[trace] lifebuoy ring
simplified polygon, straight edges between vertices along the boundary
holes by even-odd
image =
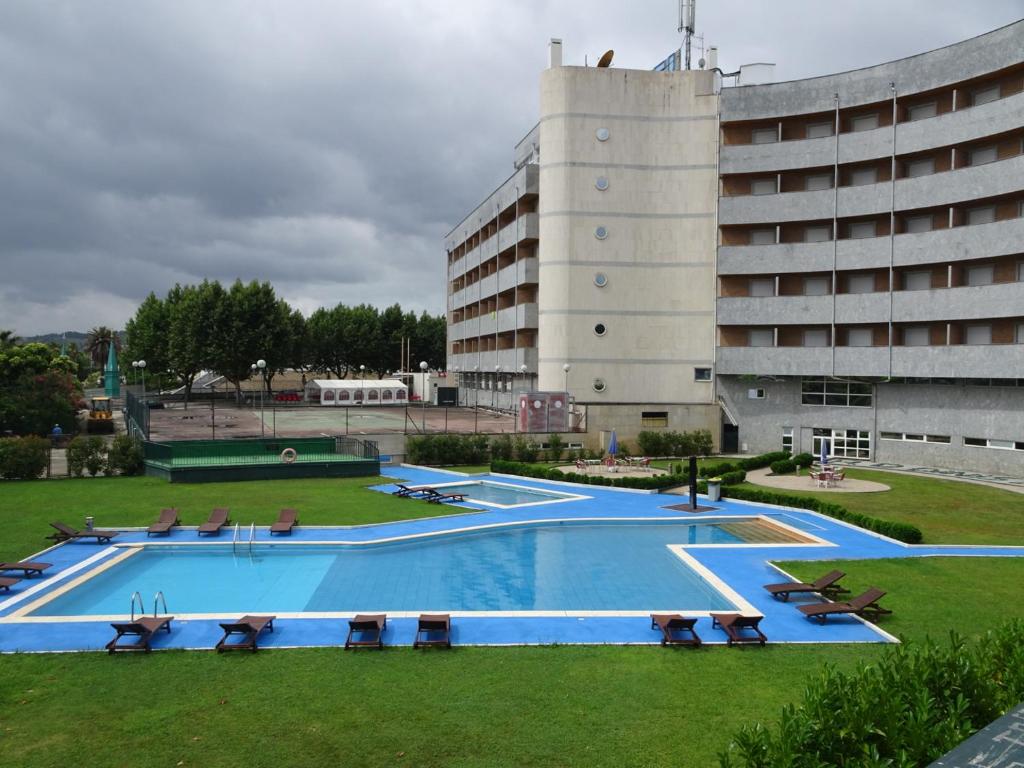
[[[294,463],[297,457],[297,453],[294,449],[289,447],[285,449],[281,452],[280,457],[282,462],[288,464]]]

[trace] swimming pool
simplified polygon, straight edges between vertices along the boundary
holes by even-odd
[[[444,493],[453,494],[464,494],[467,501],[499,508],[515,508],[583,499],[588,498],[577,494],[547,490],[508,483],[502,483],[491,481],[472,481],[430,486]]]
[[[312,614],[366,611],[539,612],[627,612],[656,610],[703,611],[736,609],[734,603],[668,545],[743,543],[743,523],[762,534],[764,527],[759,520],[735,521],[726,524],[650,521],[529,524],[369,545],[305,544],[257,544],[234,553],[230,544],[155,544],[126,547],[117,562],[61,594],[27,606],[23,615],[34,617],[63,616],[113,616],[128,613],[129,595],[138,590],[148,603],[157,591],[163,591],[171,613],[205,616],[245,613]]]

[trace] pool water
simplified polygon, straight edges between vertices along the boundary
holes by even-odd
[[[506,507],[524,506],[532,504],[571,500],[579,497],[573,494],[542,490],[529,487],[483,481],[466,483],[446,484],[435,487],[442,493],[464,494],[469,501]]]
[[[559,611],[731,610],[735,606],[665,546],[670,544],[741,543],[736,522],[729,524],[730,532],[709,523],[643,522],[529,525],[376,545],[256,545],[251,552],[232,553],[230,545],[150,545],[64,594],[36,608],[30,615],[71,616],[127,614],[131,592],[140,591],[148,606],[157,591],[164,591],[170,613],[216,614],[379,611]]]

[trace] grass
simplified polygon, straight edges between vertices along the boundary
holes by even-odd
[[[840,493],[816,491],[809,487],[806,491],[770,490],[780,494],[818,498],[841,505],[852,511],[884,519],[914,524],[924,532],[924,543],[1024,545],[1024,494],[982,485],[901,474],[866,470],[847,470],[848,477],[878,482],[890,486],[891,491],[872,493]],[[745,487],[764,488],[745,483]]]

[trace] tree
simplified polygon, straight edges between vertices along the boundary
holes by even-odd
[[[20,339],[16,336],[12,330],[0,329],[0,349],[15,346],[20,343]]]
[[[332,309],[320,308],[312,313],[306,324],[309,348],[307,357],[315,369],[333,373],[340,378],[346,377],[348,372],[347,355],[347,329],[349,321],[350,311],[348,307],[340,304]]]
[[[216,306],[215,317],[210,336],[210,366],[235,385],[236,397],[241,400],[241,382],[252,376],[251,366],[259,359],[266,359],[268,370],[277,370],[287,353],[282,339],[287,333],[287,326],[279,321],[278,303],[272,286],[268,283],[251,282],[246,285],[238,280],[225,292]]]
[[[54,346],[38,343],[30,343],[10,346],[0,349],[0,431],[23,435],[31,434],[46,435],[56,423],[66,432],[73,432],[75,424],[75,412],[81,404],[81,392],[75,376],[76,364],[68,358],[61,356]]]
[[[413,362],[414,367],[421,361],[426,361],[432,369],[444,369],[446,362],[446,343],[447,325],[444,316],[431,316],[425,310],[418,319],[413,336],[412,350],[415,358]]]
[[[126,356],[133,360],[146,360],[147,369],[159,374],[165,372],[169,367],[169,338],[168,329],[170,320],[168,303],[158,298],[151,292],[138,308],[134,316],[125,326],[126,346]]]
[[[166,301],[169,321],[167,370],[184,386],[185,404],[187,408],[194,379],[201,371],[211,366],[214,329],[218,309],[223,300],[224,291],[218,282],[204,281],[200,286],[183,286],[177,285],[169,292]]]
[[[93,327],[88,333],[85,343],[85,350],[92,360],[94,368],[102,370],[107,362],[110,344],[113,343],[116,352],[120,352],[121,346],[119,335],[106,326]]]

